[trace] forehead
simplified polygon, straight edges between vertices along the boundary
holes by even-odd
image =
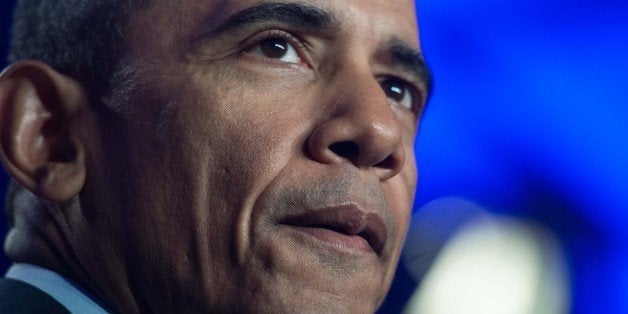
[[[415,12],[415,5],[413,0],[331,0],[289,1],[231,0],[182,0],[178,1],[162,0],[155,0],[152,5],[134,15],[129,24],[134,36],[133,42],[143,42],[143,45],[151,39],[162,45],[175,43],[177,38],[181,38],[189,34],[205,30],[200,29],[219,25],[231,16],[240,11],[265,3],[299,3],[319,8],[333,15],[339,23],[342,31],[338,35],[360,36],[369,41],[380,41],[393,36],[401,39],[414,47],[419,49],[418,30]]]

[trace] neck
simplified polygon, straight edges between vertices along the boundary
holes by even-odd
[[[33,199],[28,205],[16,208],[13,225],[6,237],[5,244],[6,255],[15,263],[24,263],[36,265],[53,271],[69,279],[99,299],[107,307],[113,309],[125,309],[124,312],[139,312],[138,308],[132,297],[128,288],[120,288],[125,286],[123,279],[117,278],[125,273],[105,267],[108,263],[84,253],[98,248],[106,247],[106,244],[83,237],[78,238],[77,234],[85,234],[85,232],[73,232],[76,228],[71,228],[68,217],[59,205]],[[119,287],[115,286],[114,282],[120,282]],[[75,207],[70,204],[68,207]]]

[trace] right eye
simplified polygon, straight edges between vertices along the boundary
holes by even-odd
[[[408,110],[413,111],[415,104],[415,98],[413,94],[412,89],[409,85],[401,80],[393,78],[385,79],[381,84],[382,88],[388,98],[398,105]]]
[[[296,63],[294,64],[303,63],[295,47],[291,44],[285,39],[278,37],[271,37],[264,39],[253,46],[248,52],[263,57],[273,59],[288,63]]]

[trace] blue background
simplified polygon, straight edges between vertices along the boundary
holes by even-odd
[[[610,0],[585,1],[571,0],[420,0],[419,11],[423,49],[436,78],[434,94],[423,121],[417,147],[417,156],[420,168],[420,181],[416,204],[417,208],[435,198],[454,194],[474,199],[495,211],[539,221],[558,234],[565,248],[572,275],[572,313],[628,313],[628,158],[628,78],[628,1]],[[382,311],[397,311],[408,296],[413,283],[401,267],[390,297]],[[1,51],[5,56],[12,1],[3,0],[0,5]]]
[[[628,313],[628,138],[628,1],[492,0],[459,1],[449,0],[421,0],[419,6],[423,49],[436,77],[435,93],[423,123],[417,148],[421,174],[417,206],[442,195],[455,194],[474,199],[495,210],[540,221],[559,235],[565,247],[572,274],[573,313]]]

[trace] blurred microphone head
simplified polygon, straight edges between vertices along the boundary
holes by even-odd
[[[420,282],[427,271],[449,239],[463,226],[479,219],[488,219],[489,215],[486,210],[474,203],[459,197],[443,197],[430,202],[416,211],[412,218],[408,232],[402,256],[402,262],[409,273],[416,282]]]
[[[479,314],[528,314],[537,313],[560,314],[569,313],[569,274],[560,243],[550,230],[535,222],[492,214],[470,201],[455,197],[448,197],[435,200],[420,208],[413,217],[405,244],[402,260],[407,271],[420,285],[405,308],[405,313],[456,314],[460,313]]]

